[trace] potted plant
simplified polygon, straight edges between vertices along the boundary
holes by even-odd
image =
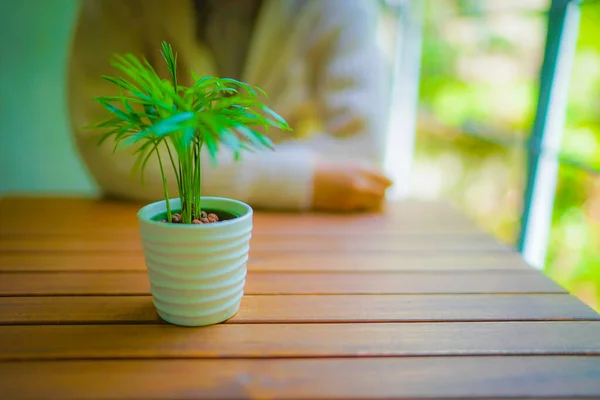
[[[226,321],[238,311],[244,291],[249,245],[252,229],[253,210],[249,205],[234,199],[202,196],[201,155],[205,147],[213,164],[221,146],[230,147],[237,161],[244,150],[273,149],[273,144],[266,135],[258,132],[256,127],[263,127],[266,134],[269,127],[291,130],[285,120],[259,100],[260,95],[266,95],[260,88],[233,79],[208,76],[198,78],[192,73],[195,84],[190,87],[179,86],[177,79],[177,57],[168,43],[162,42],[162,54],[171,79],[161,79],[147,60],[141,60],[131,54],[115,55],[110,64],[124,73],[125,77],[102,77],[118,87],[120,95],[94,97],[109,112],[107,117],[90,128],[102,130],[98,143],[114,139],[114,150],[121,146],[134,146],[133,155],[137,157],[136,166],[142,173],[150,159],[155,158],[160,167],[165,199],[143,206],[138,213],[139,228],[154,304],[160,317],[170,323],[187,326],[203,326]],[[165,169],[173,168],[180,197],[170,198]],[[165,148],[167,157],[158,151]]]

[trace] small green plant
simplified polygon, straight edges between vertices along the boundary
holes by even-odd
[[[170,79],[161,79],[146,59],[141,60],[131,54],[115,55],[110,64],[121,71],[129,78],[101,76],[119,88],[120,96],[101,96],[93,98],[109,112],[107,117],[89,128],[104,130],[100,136],[99,145],[109,138],[114,138],[114,152],[121,145],[138,145],[132,154],[137,156],[134,170],[140,169],[142,182],[145,167],[153,154],[157,156],[162,178],[167,209],[167,221],[171,221],[172,211],[169,202],[168,184],[164,170],[165,163],[169,161],[175,173],[181,204],[182,223],[192,223],[195,214],[199,215],[201,208],[201,152],[205,145],[213,163],[217,164],[217,155],[221,144],[231,149],[237,162],[242,151],[260,149],[273,149],[273,144],[267,136],[269,126],[287,131],[292,130],[283,118],[260,101],[259,96],[267,94],[258,87],[232,79],[207,76],[199,78],[192,72],[195,84],[189,88],[177,84],[177,54],[173,53],[171,45],[163,41],[161,53],[170,73]],[[166,148],[169,159],[165,161],[158,151],[161,144]],[[264,128],[264,134],[257,132],[256,127]]]

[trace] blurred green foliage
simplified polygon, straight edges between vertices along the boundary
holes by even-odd
[[[498,2],[494,0],[435,0],[428,2],[425,21],[420,93],[420,111],[415,164],[417,192],[425,189],[449,197],[491,233],[507,243],[516,244],[519,232],[526,175],[526,156],[523,146],[532,126],[537,104],[538,78],[543,56],[549,2],[535,0]],[[561,164],[548,249],[545,272],[596,310],[600,310],[600,175],[566,164]],[[561,154],[600,171],[600,1],[583,2],[578,42],[570,87],[569,101]],[[482,124],[492,136],[503,140],[484,140],[466,134],[474,123]],[[444,179],[434,179],[436,174]]]

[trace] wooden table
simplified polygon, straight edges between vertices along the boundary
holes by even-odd
[[[0,200],[0,399],[64,399],[324,398],[485,397],[567,397],[600,396],[600,316],[542,274],[528,267],[513,250],[491,238],[451,207],[436,203],[406,202],[388,206],[384,214],[352,216],[256,214],[245,297],[240,312],[227,323],[204,328],[181,328],[161,322],[153,308],[137,228],[136,214],[139,204],[77,199],[7,197]]]

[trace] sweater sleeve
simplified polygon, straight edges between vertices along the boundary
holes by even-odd
[[[324,153],[330,157],[359,159],[364,159],[382,165],[385,151],[385,141],[390,97],[389,82],[390,73],[377,42],[379,7],[376,1],[366,0],[330,0],[326,1],[314,0],[319,8],[317,22],[312,32],[310,53],[312,62],[314,89],[323,124],[321,132],[317,132],[305,143],[310,147]]]

